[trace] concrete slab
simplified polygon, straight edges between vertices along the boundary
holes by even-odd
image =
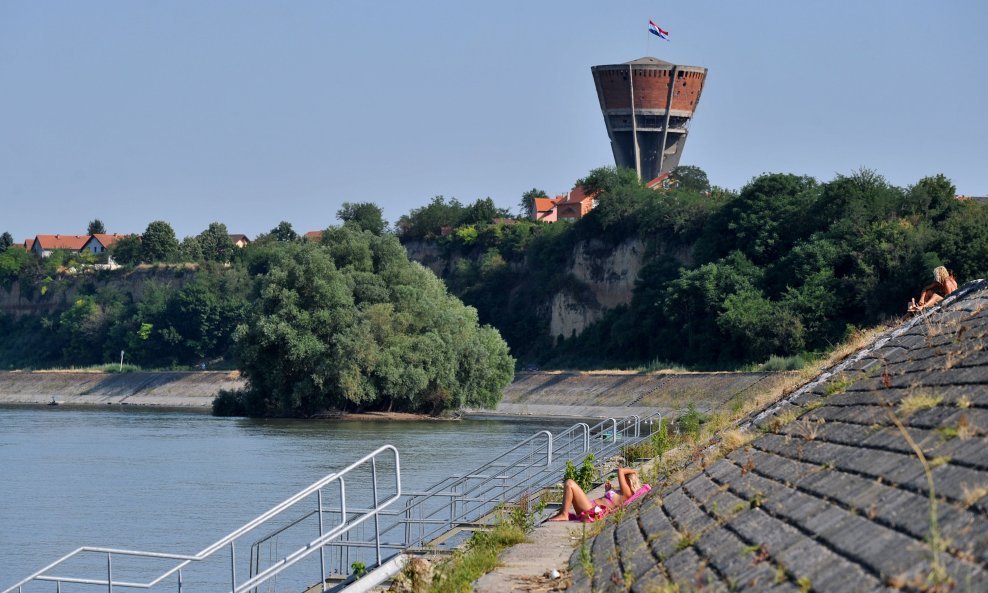
[[[477,581],[474,590],[479,593],[502,593],[508,591],[523,591],[532,593],[559,590],[565,583],[569,559],[582,536],[582,523],[574,522],[548,522],[537,526],[529,536],[530,541],[505,550],[499,560],[500,566]],[[544,575],[554,569],[564,575],[558,579],[553,579]]]

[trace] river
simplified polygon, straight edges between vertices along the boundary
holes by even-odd
[[[492,420],[375,422],[268,420],[217,418],[201,413],[144,408],[17,407],[0,408],[0,591],[58,557],[82,545],[194,553],[323,476],[354,461],[383,444],[396,445],[401,455],[403,489],[423,489],[450,474],[469,470],[542,428],[556,430],[570,423]]]

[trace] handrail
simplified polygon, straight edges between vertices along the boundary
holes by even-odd
[[[401,492],[399,452],[390,445],[383,446],[343,469],[326,476],[193,555],[93,547],[78,548],[0,593],[11,593],[32,580],[107,586],[110,593],[114,587],[148,589],[177,573],[179,593],[183,587],[183,567],[214,557],[221,550],[230,549],[230,592],[235,593],[259,592],[258,586],[317,551],[320,555],[322,590],[327,589],[325,549],[333,550],[340,562],[337,576],[346,577],[351,548],[357,552],[364,550],[362,559],[379,566],[386,560],[381,551],[396,552],[441,541],[457,527],[487,522],[498,505],[525,498],[559,481],[564,462],[578,460],[592,452],[601,462],[621,447],[634,444],[650,434],[656,413],[645,417],[606,418],[593,426],[581,421],[555,435],[547,430],[539,431],[474,469],[443,479],[421,492]],[[314,494],[318,497],[318,507],[267,533],[251,545],[247,578],[238,583],[236,546],[237,540]],[[319,535],[261,569],[260,546],[270,542],[289,529],[297,526],[318,515]],[[175,561],[175,565],[149,582],[133,582],[114,579],[113,556],[126,556]],[[107,554],[106,578],[86,578],[49,575],[49,571],[78,555],[87,553]],[[369,462],[373,476],[373,505],[367,509],[347,508],[346,474]],[[376,458],[386,452],[394,453],[395,492],[384,500],[378,501]],[[339,506],[325,505],[322,490],[333,484],[338,486]],[[323,524],[326,512],[339,517],[329,525]],[[382,537],[400,534],[395,541],[383,541]],[[364,528],[371,519],[374,527],[370,533]],[[374,553],[374,561],[366,559],[371,547]],[[381,516],[389,518],[389,524],[381,526]]]
[[[116,587],[150,589],[172,575],[178,574],[178,592],[182,592],[182,569],[194,562],[201,562],[229,546],[231,557],[231,590],[235,593],[247,591],[315,552],[320,551],[335,538],[379,514],[401,497],[400,459],[398,450],[393,445],[384,445],[339,471],[329,474],[193,555],[85,546],[78,548],[0,592],[5,593],[20,592],[25,584],[34,581],[46,581],[107,586],[109,593]],[[319,536],[279,560],[263,571],[238,584],[236,577],[236,540],[313,494],[317,494],[319,507]],[[165,560],[174,560],[178,563],[149,582],[114,581],[112,563],[113,555]],[[345,475],[369,462],[371,466],[374,506],[355,518],[349,518],[346,509],[346,492]],[[69,576],[53,576],[46,573],[75,557],[87,553],[107,554],[106,580]],[[323,510],[322,489],[335,482],[339,485],[341,508],[340,521],[327,531],[322,521]],[[394,467],[394,493],[383,500],[378,499],[377,458],[386,452],[392,452]]]

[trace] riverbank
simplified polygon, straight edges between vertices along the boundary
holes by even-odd
[[[48,404],[53,400],[59,404],[76,405],[127,405],[181,408],[211,409],[213,399],[220,390],[242,388],[245,382],[236,371],[214,371],[182,372],[176,371],[113,373],[77,371],[1,371],[0,376],[0,404]]]
[[[546,418],[600,418],[675,412],[691,402],[701,411],[721,408],[733,399],[742,399],[757,391],[774,389],[788,379],[788,373],[655,373],[545,371],[518,373],[513,383],[506,387],[502,400],[494,410],[465,410],[469,417]],[[221,389],[239,389],[244,387],[244,381],[237,371],[155,372],[108,373],[95,371],[0,371],[0,404],[47,404],[52,401],[67,405],[131,405],[210,410],[213,399]],[[420,415],[374,413],[348,414],[346,419],[422,419]]]

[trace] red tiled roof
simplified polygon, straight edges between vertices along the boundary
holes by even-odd
[[[64,249],[77,251],[81,249],[89,239],[91,235],[63,235],[58,234],[54,235],[37,235],[35,241],[39,243],[41,249],[45,250]]]
[[[93,234],[92,237],[96,239],[104,248],[107,248],[118,240],[132,235],[113,233],[115,234]]]
[[[548,198],[541,198],[537,197],[534,198],[535,210],[538,212],[545,212],[550,211],[556,206],[557,200]]]
[[[319,230],[321,231],[314,231],[306,232],[304,235],[305,238],[311,240],[315,240],[317,241],[322,239],[323,233],[325,231]]]
[[[556,201],[557,204],[576,204],[581,203],[589,199],[594,199],[599,192],[593,192],[592,194],[588,194],[582,185],[577,185],[566,195],[557,196]]]
[[[670,172],[664,172],[658,176],[647,183],[646,186],[650,189],[655,189],[663,186],[663,184],[666,180],[670,178]]]

